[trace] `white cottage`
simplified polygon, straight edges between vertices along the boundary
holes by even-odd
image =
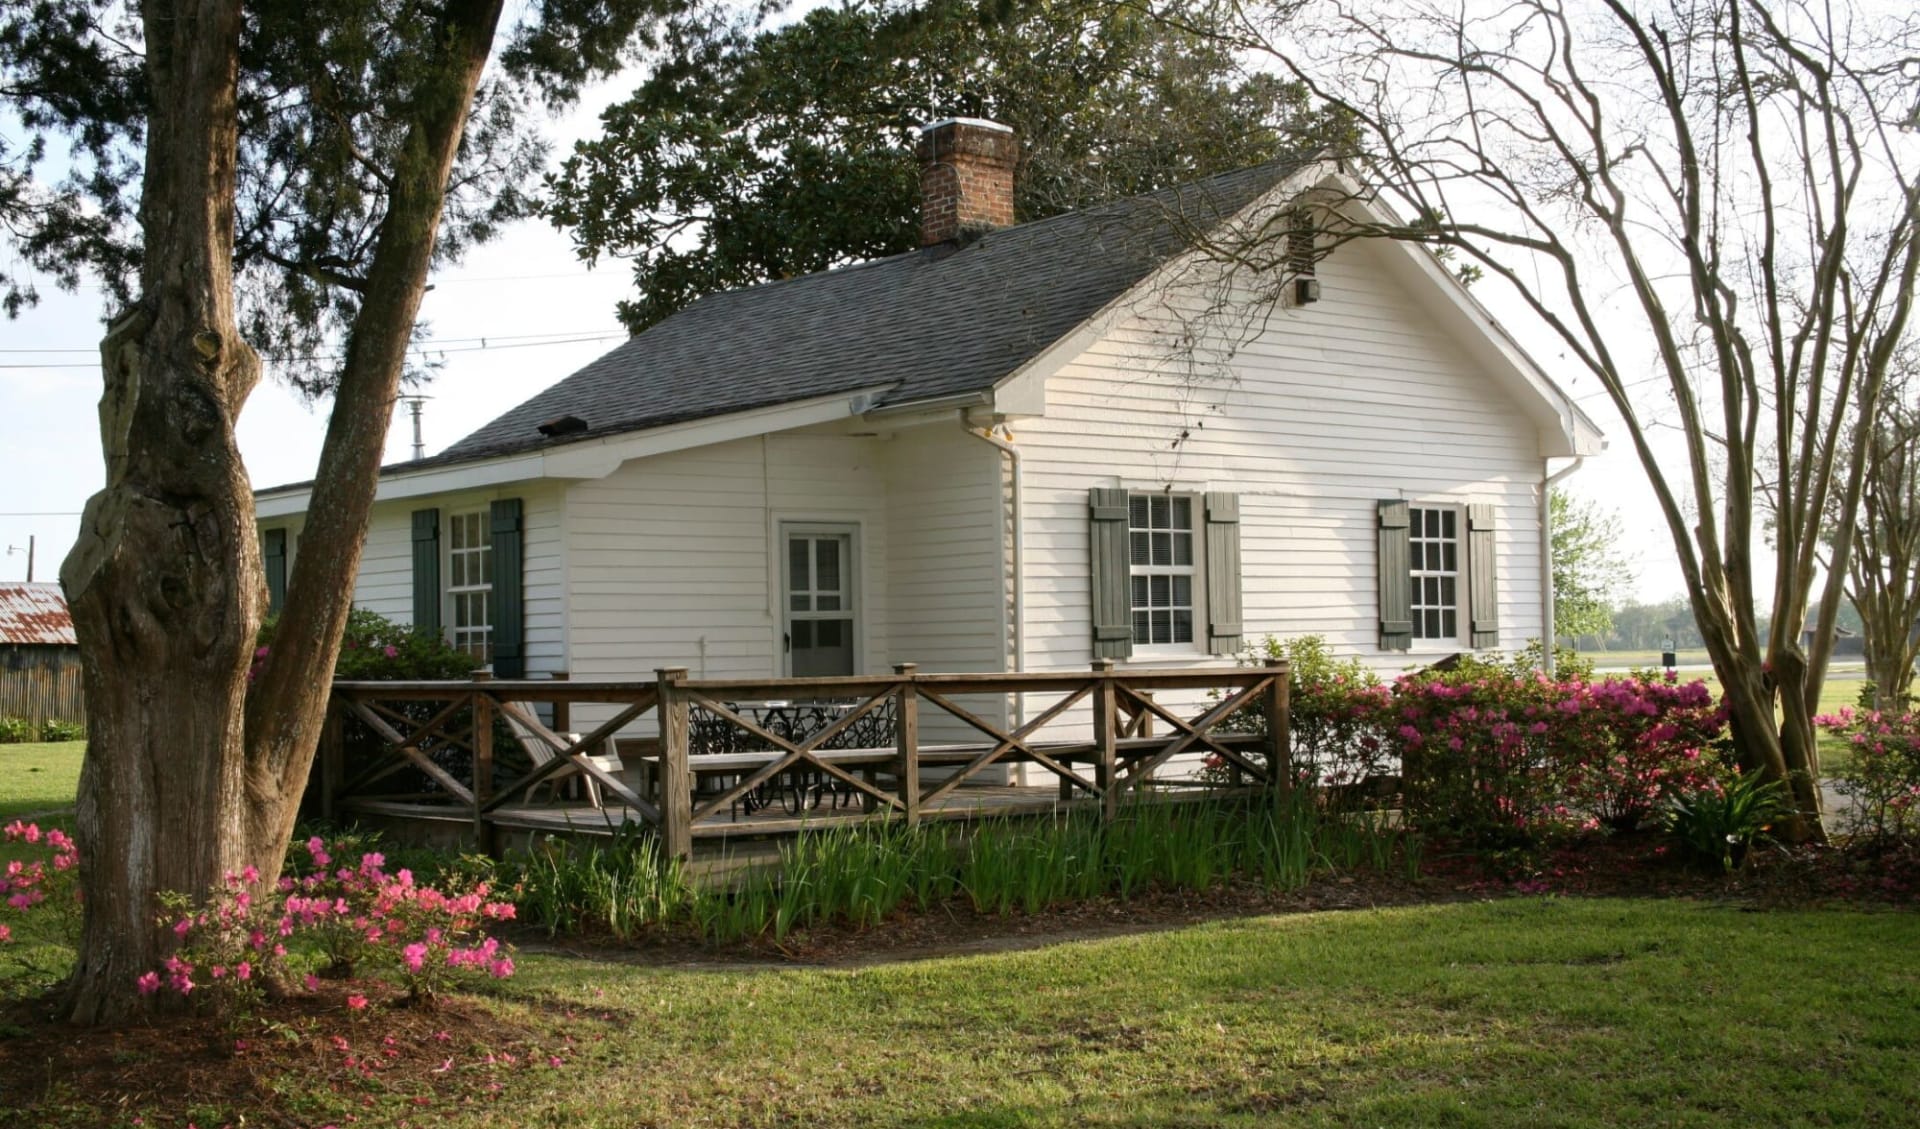
[[[1598,452],[1599,431],[1426,250],[1389,242],[1351,242],[1328,255],[1276,306],[1189,250],[1192,232],[1297,201],[1336,175],[1321,164],[1283,161],[1092,210],[1011,227],[1013,136],[993,123],[949,120],[924,131],[924,247],[901,256],[703,298],[434,456],[384,469],[357,588],[357,603],[398,620],[432,624],[509,676],[565,671],[578,679],[643,679],[670,665],[712,678],[876,672],[908,660],[934,671],[1083,670],[1096,656],[1161,667],[1218,662],[1251,637],[1315,633],[1390,670],[1468,649],[1514,648],[1542,635],[1552,611],[1544,524],[1549,460]],[[280,591],[309,498],[303,486],[263,490],[257,500],[271,584]]]

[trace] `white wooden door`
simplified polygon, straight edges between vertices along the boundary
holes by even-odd
[[[834,676],[855,674],[857,618],[852,530],[818,526],[791,526],[783,528],[783,566],[786,618],[784,634],[788,673],[794,677]]]

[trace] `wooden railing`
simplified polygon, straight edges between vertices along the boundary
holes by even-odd
[[[821,678],[692,680],[684,668],[661,669],[653,682],[545,680],[434,682],[337,682],[319,762],[321,808],[330,817],[344,810],[471,820],[477,840],[490,845],[492,826],[518,811],[524,819],[535,789],[576,773],[593,779],[614,822],[638,820],[657,829],[670,853],[687,856],[697,829],[719,822],[750,834],[779,828],[719,820],[769,782],[804,771],[863,801],[857,818],[922,819],[995,765],[1034,765],[1057,778],[1060,799],[1092,799],[1109,819],[1117,812],[1123,792],[1144,787],[1167,762],[1188,752],[1214,755],[1235,780],[1290,787],[1288,667],[1278,659],[1263,666],[1174,670],[1116,670],[1111,660],[1098,660],[1087,673],[924,674],[904,663],[888,675]],[[833,722],[802,738],[774,731],[738,703],[772,699],[848,702]],[[735,727],[762,749],[703,757],[692,745],[690,718],[696,708]],[[509,716],[539,739],[541,757],[511,780],[499,781],[501,720]],[[1022,723],[1001,725],[957,699],[1010,695],[1051,700]],[[843,735],[890,706],[893,742],[880,747],[839,748]],[[922,742],[923,719],[938,716],[981,736],[959,745]],[[1168,691],[1213,691],[1204,711],[1189,719],[1161,702]],[[583,702],[612,707],[607,719],[575,737],[568,733],[572,706]],[[1254,706],[1275,722],[1260,732],[1227,732],[1222,723]],[[650,783],[638,787],[591,757],[614,749]],[[1091,722],[1066,739],[1044,735],[1083,704]],[[651,712],[658,737],[618,738]],[[377,784],[405,777],[413,769],[413,792],[376,792]],[[550,724],[529,706],[547,705]],[[701,797],[699,780],[719,782]]]

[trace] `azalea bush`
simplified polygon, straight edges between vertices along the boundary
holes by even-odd
[[[1543,677],[1517,677],[1481,662],[1446,671],[1424,671],[1402,676],[1393,686],[1388,739],[1401,761],[1404,808],[1407,821],[1423,829],[1449,833],[1481,845],[1502,846],[1530,842],[1550,826],[1566,822],[1569,813],[1564,802],[1564,765],[1556,747],[1558,721],[1565,713],[1559,685]]]
[[[1244,649],[1239,658],[1240,665],[1259,666],[1269,659],[1286,659],[1290,670],[1289,719],[1292,759],[1297,783],[1337,788],[1359,784],[1392,771],[1388,746],[1380,730],[1391,694],[1378,675],[1356,658],[1338,659],[1321,636],[1310,635],[1281,640],[1271,636]],[[1263,701],[1230,716],[1220,727],[1223,731],[1265,734],[1269,727]],[[1210,757],[1204,776],[1223,779],[1230,774],[1229,766]]]
[[[343,680],[448,680],[468,678],[481,664],[474,656],[448,645],[437,632],[394,622],[370,610],[357,608],[350,612],[333,677]],[[257,673],[269,655],[278,629],[277,618],[264,623],[257,639],[253,673]]]
[[[320,971],[330,976],[382,975],[402,985],[412,1002],[427,1003],[461,977],[503,978],[514,974],[512,950],[487,933],[488,925],[515,917],[511,903],[490,900],[485,883],[451,893],[419,882],[404,868],[389,872],[382,854],[370,851],[337,860],[325,840],[315,836],[296,849],[297,864],[265,895],[256,895],[261,876],[252,868],[232,875],[199,906],[177,894],[167,898],[164,920],[180,938],[180,947],[163,968],[144,973],[137,986],[142,993],[200,994],[220,1010],[244,1009],[265,990],[290,979],[290,951],[313,950],[324,963]],[[308,976],[308,987],[318,986],[318,976]]]
[[[1725,741],[1727,715],[1704,682],[1679,683],[1640,676],[1561,684],[1552,741],[1564,765],[1565,805],[1615,830],[1633,830],[1658,812],[1673,797],[1712,786],[1725,773],[1715,749]]]
[[[59,918],[70,930],[78,915],[78,849],[71,837],[57,828],[42,829],[37,824],[16,820],[0,830],[0,841],[26,848],[30,857],[10,859],[0,871],[0,944],[13,941],[13,925],[7,919],[35,912]]]
[[[1852,759],[1838,774],[1836,789],[1853,801],[1847,816],[1850,830],[1873,840],[1908,839],[1920,834],[1920,712],[1856,711],[1844,707],[1835,714],[1818,716],[1815,723],[1847,739]]]

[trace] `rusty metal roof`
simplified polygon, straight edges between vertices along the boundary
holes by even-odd
[[[56,583],[34,583],[0,582],[0,644],[75,645],[77,639],[63,591]]]

